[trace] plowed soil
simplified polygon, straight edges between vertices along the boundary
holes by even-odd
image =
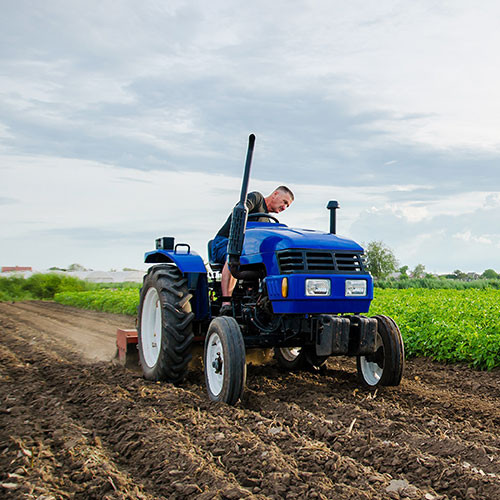
[[[193,370],[182,387],[144,381],[139,373],[110,362],[115,352],[115,328],[134,328],[134,318],[84,311],[48,302],[0,303],[0,497],[38,499],[162,499],[166,498],[345,499],[500,499],[500,372],[475,372],[463,366],[447,366],[420,359],[408,361],[402,385],[371,392],[359,389],[353,359],[331,358],[321,371],[283,372],[272,361],[262,366],[249,366],[246,393],[236,408],[208,401],[201,370]]]

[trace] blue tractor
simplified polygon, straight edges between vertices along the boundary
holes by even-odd
[[[278,363],[284,368],[321,367],[330,355],[356,356],[358,377],[363,385],[370,387],[399,385],[404,367],[404,344],[396,322],[386,316],[367,317],[373,294],[373,279],[365,267],[362,248],[352,240],[336,235],[335,226],[337,201],[330,201],[330,232],[291,228],[281,223],[271,214],[247,214],[246,198],[255,137],[252,133],[249,142],[240,200],[233,209],[228,248],[228,262],[231,273],[238,281],[232,297],[232,315],[219,316],[221,300],[220,265],[211,261],[211,241],[208,245],[209,267],[208,272],[201,257],[185,243],[176,244],[172,236],[156,239],[156,250],[145,253],[145,262],[152,264],[144,278],[138,313],[138,352],[144,376],[148,380],[181,383],[185,377],[195,343],[204,343],[204,370],[209,399],[234,404],[242,397],[246,380],[246,349],[251,348],[273,348]],[[256,221],[265,217],[269,222]]]

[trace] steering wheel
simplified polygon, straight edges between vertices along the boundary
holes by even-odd
[[[279,220],[275,217],[272,215],[268,213],[251,213],[253,214],[248,214],[248,219],[252,218],[265,217],[266,217],[274,221],[275,223],[279,223]]]

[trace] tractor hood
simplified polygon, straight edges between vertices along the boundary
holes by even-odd
[[[274,252],[279,250],[299,248],[304,249],[330,249],[342,251],[363,251],[363,248],[352,240],[333,234],[321,231],[295,228],[291,228],[283,224],[256,222],[248,222],[246,230],[243,255],[248,255],[269,252]]]
[[[330,250],[353,252],[363,252],[363,248],[352,240],[330,233],[314,230],[291,228],[283,224],[263,222],[247,222],[241,264],[250,264],[265,263],[268,273],[277,273],[276,260],[274,256],[276,251],[291,249],[307,249]]]

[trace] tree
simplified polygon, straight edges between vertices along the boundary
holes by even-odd
[[[464,280],[467,278],[467,274],[458,269],[454,271],[453,270],[453,275],[454,279],[463,280]]]
[[[496,279],[500,278],[500,276],[497,272],[492,269],[487,269],[482,273],[481,277],[487,279]]]
[[[400,276],[401,279],[405,279],[409,278],[408,273],[409,266],[406,265],[399,268]]]
[[[375,279],[382,279],[386,278],[397,269],[398,262],[392,250],[381,241],[373,241],[367,244],[365,251],[366,263],[368,271],[370,272]]]
[[[413,278],[423,278],[425,275],[425,266],[422,264],[417,264],[411,274]]]

